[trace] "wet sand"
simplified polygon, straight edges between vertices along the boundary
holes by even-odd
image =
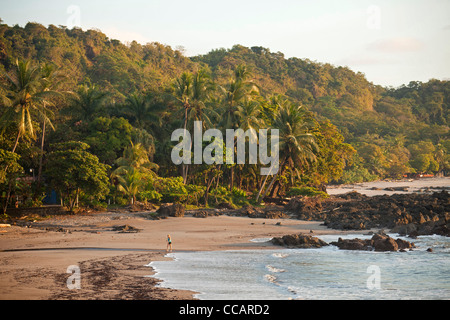
[[[83,300],[98,299],[104,300],[117,299],[143,300],[148,299],[193,299],[193,292],[161,288],[157,286],[158,280],[151,277],[153,270],[146,265],[152,261],[165,259],[167,234],[171,234],[174,251],[181,250],[195,251],[206,250],[250,249],[273,248],[272,244],[249,241],[256,238],[267,238],[300,232],[317,234],[345,233],[341,231],[328,229],[317,221],[303,221],[291,219],[266,219],[230,216],[224,215],[205,218],[195,218],[191,216],[180,218],[171,217],[159,220],[148,220],[142,214],[109,212],[84,215],[56,216],[45,220],[34,222],[31,228],[15,226],[0,228],[0,299],[42,300],[53,299]],[[69,289],[66,282],[73,273],[67,273],[68,266],[78,266],[80,270],[80,289]],[[119,232],[112,227],[127,225],[137,228],[140,232]]]

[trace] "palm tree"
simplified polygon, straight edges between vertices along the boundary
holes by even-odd
[[[71,107],[69,111],[77,120],[88,122],[94,118],[95,114],[97,114],[104,104],[108,94],[99,90],[95,85],[85,84],[79,86],[78,91],[71,98]]]
[[[173,94],[177,100],[181,103],[184,108],[185,115],[184,118],[184,129],[187,129],[188,110],[191,108],[190,101],[192,94],[192,74],[188,72],[183,72],[181,76],[175,79],[174,83],[172,84]]]
[[[243,120],[239,118],[243,116],[245,111],[251,111],[255,113],[256,109],[251,110],[249,107],[255,107],[253,104],[248,104],[252,102],[259,92],[258,88],[250,79],[252,75],[250,69],[246,66],[241,64],[237,66],[234,72],[234,77],[230,82],[227,87],[220,87],[223,95],[221,114],[222,114],[222,118],[221,125],[223,130],[230,129],[237,129],[242,121]],[[231,164],[230,171],[230,182],[229,187],[231,191],[234,183],[234,166]]]
[[[130,145],[125,148],[124,147],[123,156],[116,160],[116,164],[118,165],[118,169],[121,167],[132,167],[153,175],[155,174],[153,171],[158,169],[158,166],[150,161],[149,155],[150,151],[145,148],[143,144],[130,142]]]
[[[286,165],[292,170],[298,172],[298,168],[316,160],[316,155],[319,151],[313,134],[307,132],[312,128],[312,122],[308,120],[304,111],[300,106],[295,106],[286,100],[281,103],[272,127],[279,130],[279,170],[273,177],[271,182],[261,198],[263,199],[267,193],[271,189],[279,174],[283,174]],[[256,200],[258,202],[268,177],[267,175],[258,193]]]
[[[190,126],[192,129],[194,121],[201,121],[204,128],[211,126],[212,122],[212,117],[218,115],[208,104],[213,87],[210,77],[206,70],[202,69],[195,74],[185,72],[178,78],[174,82],[172,86],[173,90],[173,95],[182,105],[184,109],[184,129],[187,130]],[[182,170],[183,182],[186,183],[187,181],[189,166],[183,163]]]
[[[258,136],[256,132],[260,129],[265,127],[265,122],[261,116],[261,111],[262,113],[260,102],[252,100],[250,101],[246,101],[241,104],[237,106],[235,114],[238,127],[244,131],[251,129],[254,130],[250,132],[255,135],[251,138],[258,142]],[[244,171],[251,173],[251,168],[250,170],[246,170],[245,165],[241,165],[237,164],[236,168],[241,173],[237,174],[238,180],[237,182],[240,188],[244,177]],[[234,169],[232,166],[231,175],[231,181],[233,181],[231,186],[231,191],[234,183]],[[235,142],[235,148],[236,146],[236,140]],[[247,165],[250,167],[251,165]]]
[[[117,180],[118,184],[117,189],[122,192],[129,196],[130,201],[130,205],[133,205],[136,201],[136,196],[144,185],[145,180],[143,178],[143,173],[137,169],[133,167],[121,167],[120,174],[116,173],[114,176]]]
[[[241,103],[251,101],[259,92],[257,86],[253,82],[249,80],[251,73],[248,67],[244,65],[238,65],[235,70],[234,77],[230,82],[227,87],[220,87],[223,95],[222,108],[222,112],[223,118],[221,123],[223,128],[230,129],[234,129],[238,127],[238,121],[236,117],[236,112],[238,107]]]
[[[146,95],[134,93],[127,97],[123,110],[123,114],[132,121],[133,125],[138,128],[143,129],[150,131],[154,134],[154,129],[161,126],[161,122],[160,111],[162,111],[162,105],[159,104],[153,101],[151,95]]]
[[[58,93],[50,89],[48,83],[49,79],[42,71],[40,67],[36,65],[32,65],[30,61],[16,60],[15,67],[11,74],[2,71],[2,75],[5,80],[5,84],[0,92],[2,104],[6,107],[0,119],[0,125],[4,131],[9,125],[13,124],[17,126],[17,136],[11,152],[15,152],[21,137],[36,139],[33,121],[36,114],[40,116],[45,123],[51,124],[49,116],[51,113],[48,108],[49,102],[48,98]]]
[[[123,156],[117,159],[116,163],[119,167],[112,172],[111,177],[117,181],[118,190],[127,194],[130,198],[130,204],[133,205],[136,200],[136,196],[148,179],[152,179],[156,177],[156,173],[154,171],[158,169],[158,166],[150,161],[149,156],[149,152],[145,149],[143,145],[139,143],[135,144],[131,143],[132,144],[124,149]]]
[[[43,102],[41,112],[40,112],[42,120],[42,129],[41,148],[40,152],[38,173],[37,180],[37,190],[39,190],[40,185],[41,181],[42,171],[42,166],[44,150],[44,146],[46,129],[46,125],[48,125],[54,130],[53,124],[50,120],[51,112],[46,106],[53,106],[54,104],[46,98]],[[42,67],[42,76],[44,80],[44,91],[48,92],[51,91],[56,92],[61,83],[66,79],[66,76],[57,70],[53,64],[47,64]]]
[[[243,129],[245,131],[249,129],[253,129],[257,130],[264,127],[265,123],[261,116],[261,109],[260,104],[256,101],[247,101],[237,106],[235,113],[236,120],[239,128]]]
[[[181,76],[175,80],[173,84],[172,83],[173,94],[177,100],[181,103],[184,109],[184,129],[187,129],[188,116],[188,112],[191,107],[190,103],[190,99],[192,95],[192,75],[188,72],[183,72]],[[188,167],[186,164],[182,164],[182,176],[185,184],[187,180]]]
[[[203,69],[202,69],[192,76],[192,94],[190,107],[187,114],[188,122],[188,127],[192,129],[194,121],[202,121],[203,128],[208,128],[212,126],[213,121],[212,121],[214,117],[218,117],[219,115],[209,104],[211,99],[210,95],[214,88],[214,86],[212,82],[209,74]]]

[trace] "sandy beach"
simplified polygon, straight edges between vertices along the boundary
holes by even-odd
[[[326,228],[317,221],[304,221],[292,219],[271,219],[240,217],[224,215],[201,218],[193,217],[189,215],[158,220],[147,219],[144,215],[136,213],[103,212],[84,215],[70,215],[58,216],[34,222],[33,227],[13,226],[0,228],[0,300],[43,300],[52,299],[75,300],[100,299],[104,300],[117,299],[143,300],[148,299],[193,299],[193,292],[176,290],[158,287],[158,281],[150,276],[154,273],[151,267],[145,266],[152,261],[165,259],[167,234],[171,234],[174,251],[220,250],[273,248],[272,244],[252,242],[254,238],[265,238],[296,233],[330,234],[344,232]],[[78,266],[80,270],[80,289],[68,289],[67,280],[72,274],[66,272],[69,266]],[[124,232],[116,229],[124,224],[140,230],[137,232]]]

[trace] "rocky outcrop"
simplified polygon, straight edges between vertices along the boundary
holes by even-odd
[[[365,239],[365,240],[357,238],[353,239],[345,239],[339,238],[337,242],[332,242],[329,244],[337,246],[339,249],[348,250],[353,250],[376,251],[394,251],[410,249],[415,247],[414,243],[409,242],[405,240],[391,238],[390,236],[383,234],[376,234],[370,239]]]
[[[162,204],[158,210],[155,212],[157,212],[159,216],[166,217],[183,217],[185,212],[185,209],[183,205],[176,203],[174,204]]]
[[[282,237],[275,237],[271,240],[273,244],[286,247],[293,248],[318,248],[329,245],[324,241],[318,238],[309,235],[299,234],[294,234],[292,235],[286,235]]]
[[[315,220],[324,221],[324,225],[334,229],[347,230],[365,230],[373,228],[386,228],[404,234],[415,232],[419,235],[430,234],[436,234],[450,236],[450,199],[447,190],[438,193],[428,194],[416,194],[418,193],[386,195],[371,197],[354,192],[330,197],[326,199],[302,197],[292,198],[285,207],[286,211],[301,220]]]
[[[282,207],[271,206],[265,207],[255,207],[251,205],[246,205],[241,208],[235,212],[235,215],[240,216],[246,216],[252,218],[261,218],[272,219],[289,218],[289,216],[284,212],[284,208]]]

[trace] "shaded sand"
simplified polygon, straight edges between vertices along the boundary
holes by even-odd
[[[168,289],[155,286],[159,281],[149,276],[153,274],[153,269],[145,265],[152,261],[165,259],[166,237],[169,232],[172,238],[174,251],[181,250],[193,251],[212,250],[274,248],[270,243],[252,242],[254,238],[267,238],[300,232],[309,233],[312,229],[315,235],[321,234],[344,233],[321,226],[321,222],[284,219],[254,219],[246,217],[234,217],[225,215],[205,218],[183,217],[158,220],[149,220],[137,213],[97,213],[83,216],[60,216],[33,223],[33,228],[13,226],[0,229],[0,299],[103,299],[192,299],[192,292]],[[65,271],[73,264],[81,268],[81,289],[67,289],[67,280],[72,274]],[[121,233],[112,227],[128,225],[141,230],[134,233]]]

